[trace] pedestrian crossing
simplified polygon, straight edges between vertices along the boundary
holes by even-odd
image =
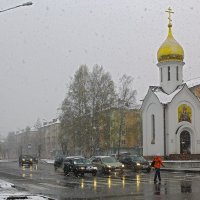
[[[110,176],[106,177],[84,177],[76,179],[66,179],[66,182],[69,184],[78,185],[76,186],[85,187],[110,187],[121,186],[128,185],[132,186],[130,185],[148,184],[154,184],[153,177],[154,179],[154,173],[150,173],[152,174],[136,174],[136,175],[131,177],[131,176],[114,177]],[[177,182],[185,181],[193,179],[199,179],[200,181],[200,176],[196,176],[195,174],[190,174],[182,175],[174,174],[172,177],[171,175],[169,176],[166,174],[162,173],[162,182]]]
[[[55,188],[55,186],[58,188],[76,187],[79,188],[92,188],[96,191],[96,188],[105,188],[122,187],[120,188],[129,187],[137,187],[143,184],[143,185],[147,184],[149,185],[154,184],[153,178],[154,180],[154,173],[147,174],[145,173],[139,173],[131,176],[114,177],[110,176],[105,176],[103,177],[99,176],[95,177],[88,175],[83,176],[85,177],[78,177],[72,176],[64,177],[64,179],[54,180],[56,179],[48,179],[48,184],[45,180],[39,184],[41,184],[45,187]],[[162,179],[162,183],[169,183],[178,184],[182,181],[199,180],[200,182],[200,175],[194,174],[181,174],[177,173],[171,174],[173,173],[162,172],[161,175]]]

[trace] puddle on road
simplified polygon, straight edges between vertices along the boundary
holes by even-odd
[[[189,181],[182,181],[181,184],[181,193],[192,193],[192,183]]]
[[[26,177],[27,178],[31,178],[31,180],[33,176],[32,172],[35,171],[37,171],[38,168],[37,165],[30,166],[26,165],[23,165],[21,168],[22,172],[20,173],[22,173],[22,177],[25,178]]]

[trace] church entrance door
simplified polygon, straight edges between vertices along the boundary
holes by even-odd
[[[190,152],[191,145],[191,140],[190,135],[188,131],[182,131],[180,135],[180,154],[187,154],[189,153],[190,155],[191,151]]]

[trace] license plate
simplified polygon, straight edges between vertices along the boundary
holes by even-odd
[[[90,170],[92,169],[92,167],[88,167],[85,169]]]

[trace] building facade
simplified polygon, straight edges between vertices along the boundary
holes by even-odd
[[[40,158],[54,158],[56,154],[56,153],[60,153],[61,149],[58,140],[60,128],[60,123],[58,119],[54,119],[53,121],[44,123],[43,126],[39,127],[38,129],[32,128],[26,128],[26,130],[19,131],[10,135],[6,142],[7,150],[7,157],[11,157],[12,154],[12,158],[17,158],[22,154],[27,154],[39,157]]]

